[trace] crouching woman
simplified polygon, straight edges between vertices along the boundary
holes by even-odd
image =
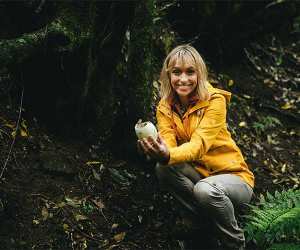
[[[226,125],[226,107],[231,95],[229,92],[212,87],[207,80],[207,71],[205,63],[196,49],[189,45],[182,45],[173,49],[165,59],[160,76],[161,90],[160,88],[161,99],[157,107],[157,121],[159,136],[157,140],[150,137],[138,141],[139,145],[147,155],[157,160],[156,173],[161,185],[167,188],[189,213],[194,214],[195,222],[200,224],[205,218],[209,218],[214,227],[214,231],[223,249],[245,249],[245,239],[243,231],[237,223],[236,210],[243,205],[249,202],[253,193],[254,177],[244,160],[240,150],[231,137]],[[197,249],[202,249],[200,241]]]

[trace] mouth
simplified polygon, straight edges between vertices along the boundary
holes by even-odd
[[[189,87],[193,85],[192,83],[183,84],[179,84],[179,83],[175,85],[178,87]]]

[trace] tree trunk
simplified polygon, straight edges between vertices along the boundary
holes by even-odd
[[[116,66],[119,60],[124,39],[124,36],[132,17],[135,4],[134,2],[104,2],[92,1],[91,8],[92,23],[93,27],[91,37],[88,60],[87,75],[83,88],[78,110],[78,122],[80,126],[87,117],[93,117],[93,121],[98,135],[102,142],[106,142],[111,135],[111,130],[113,126],[115,118],[116,102],[116,97],[114,91],[114,76],[116,73]],[[105,18],[101,14],[104,10],[106,13]]]
[[[114,130],[114,139],[119,141],[117,148],[118,152],[120,152],[122,157],[130,156],[135,153],[136,145],[136,136],[134,130],[134,126],[140,117],[142,120],[153,120],[153,114],[152,110],[153,100],[153,90],[154,64],[153,37],[152,39],[154,26],[153,21],[154,1],[150,1],[140,1],[135,9],[135,18],[127,34],[128,46],[128,61],[123,62],[128,65],[128,77],[123,85],[120,86],[123,98],[124,107],[118,119],[118,123]]]

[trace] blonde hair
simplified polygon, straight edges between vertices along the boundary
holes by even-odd
[[[160,94],[161,98],[166,100],[170,98],[174,95],[173,89],[170,83],[170,72],[173,66],[179,61],[182,63],[191,62],[195,68],[197,73],[197,85],[195,91],[200,100],[203,101],[209,100],[210,96],[207,88],[208,86],[208,80],[207,82],[208,74],[206,64],[196,49],[188,44],[184,44],[176,47],[168,54],[163,64],[162,70],[161,70],[159,82],[160,82]]]

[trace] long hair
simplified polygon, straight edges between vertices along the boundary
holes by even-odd
[[[167,100],[173,96],[174,94],[170,81],[170,73],[176,62],[185,63],[187,62],[192,64],[195,67],[197,75],[197,85],[195,91],[195,93],[201,101],[209,100],[210,96],[207,88],[208,86],[208,80],[207,82],[208,74],[206,64],[196,49],[189,45],[185,44],[176,47],[168,54],[163,64],[162,70],[161,70],[159,82],[160,82],[160,94],[161,98]]]

